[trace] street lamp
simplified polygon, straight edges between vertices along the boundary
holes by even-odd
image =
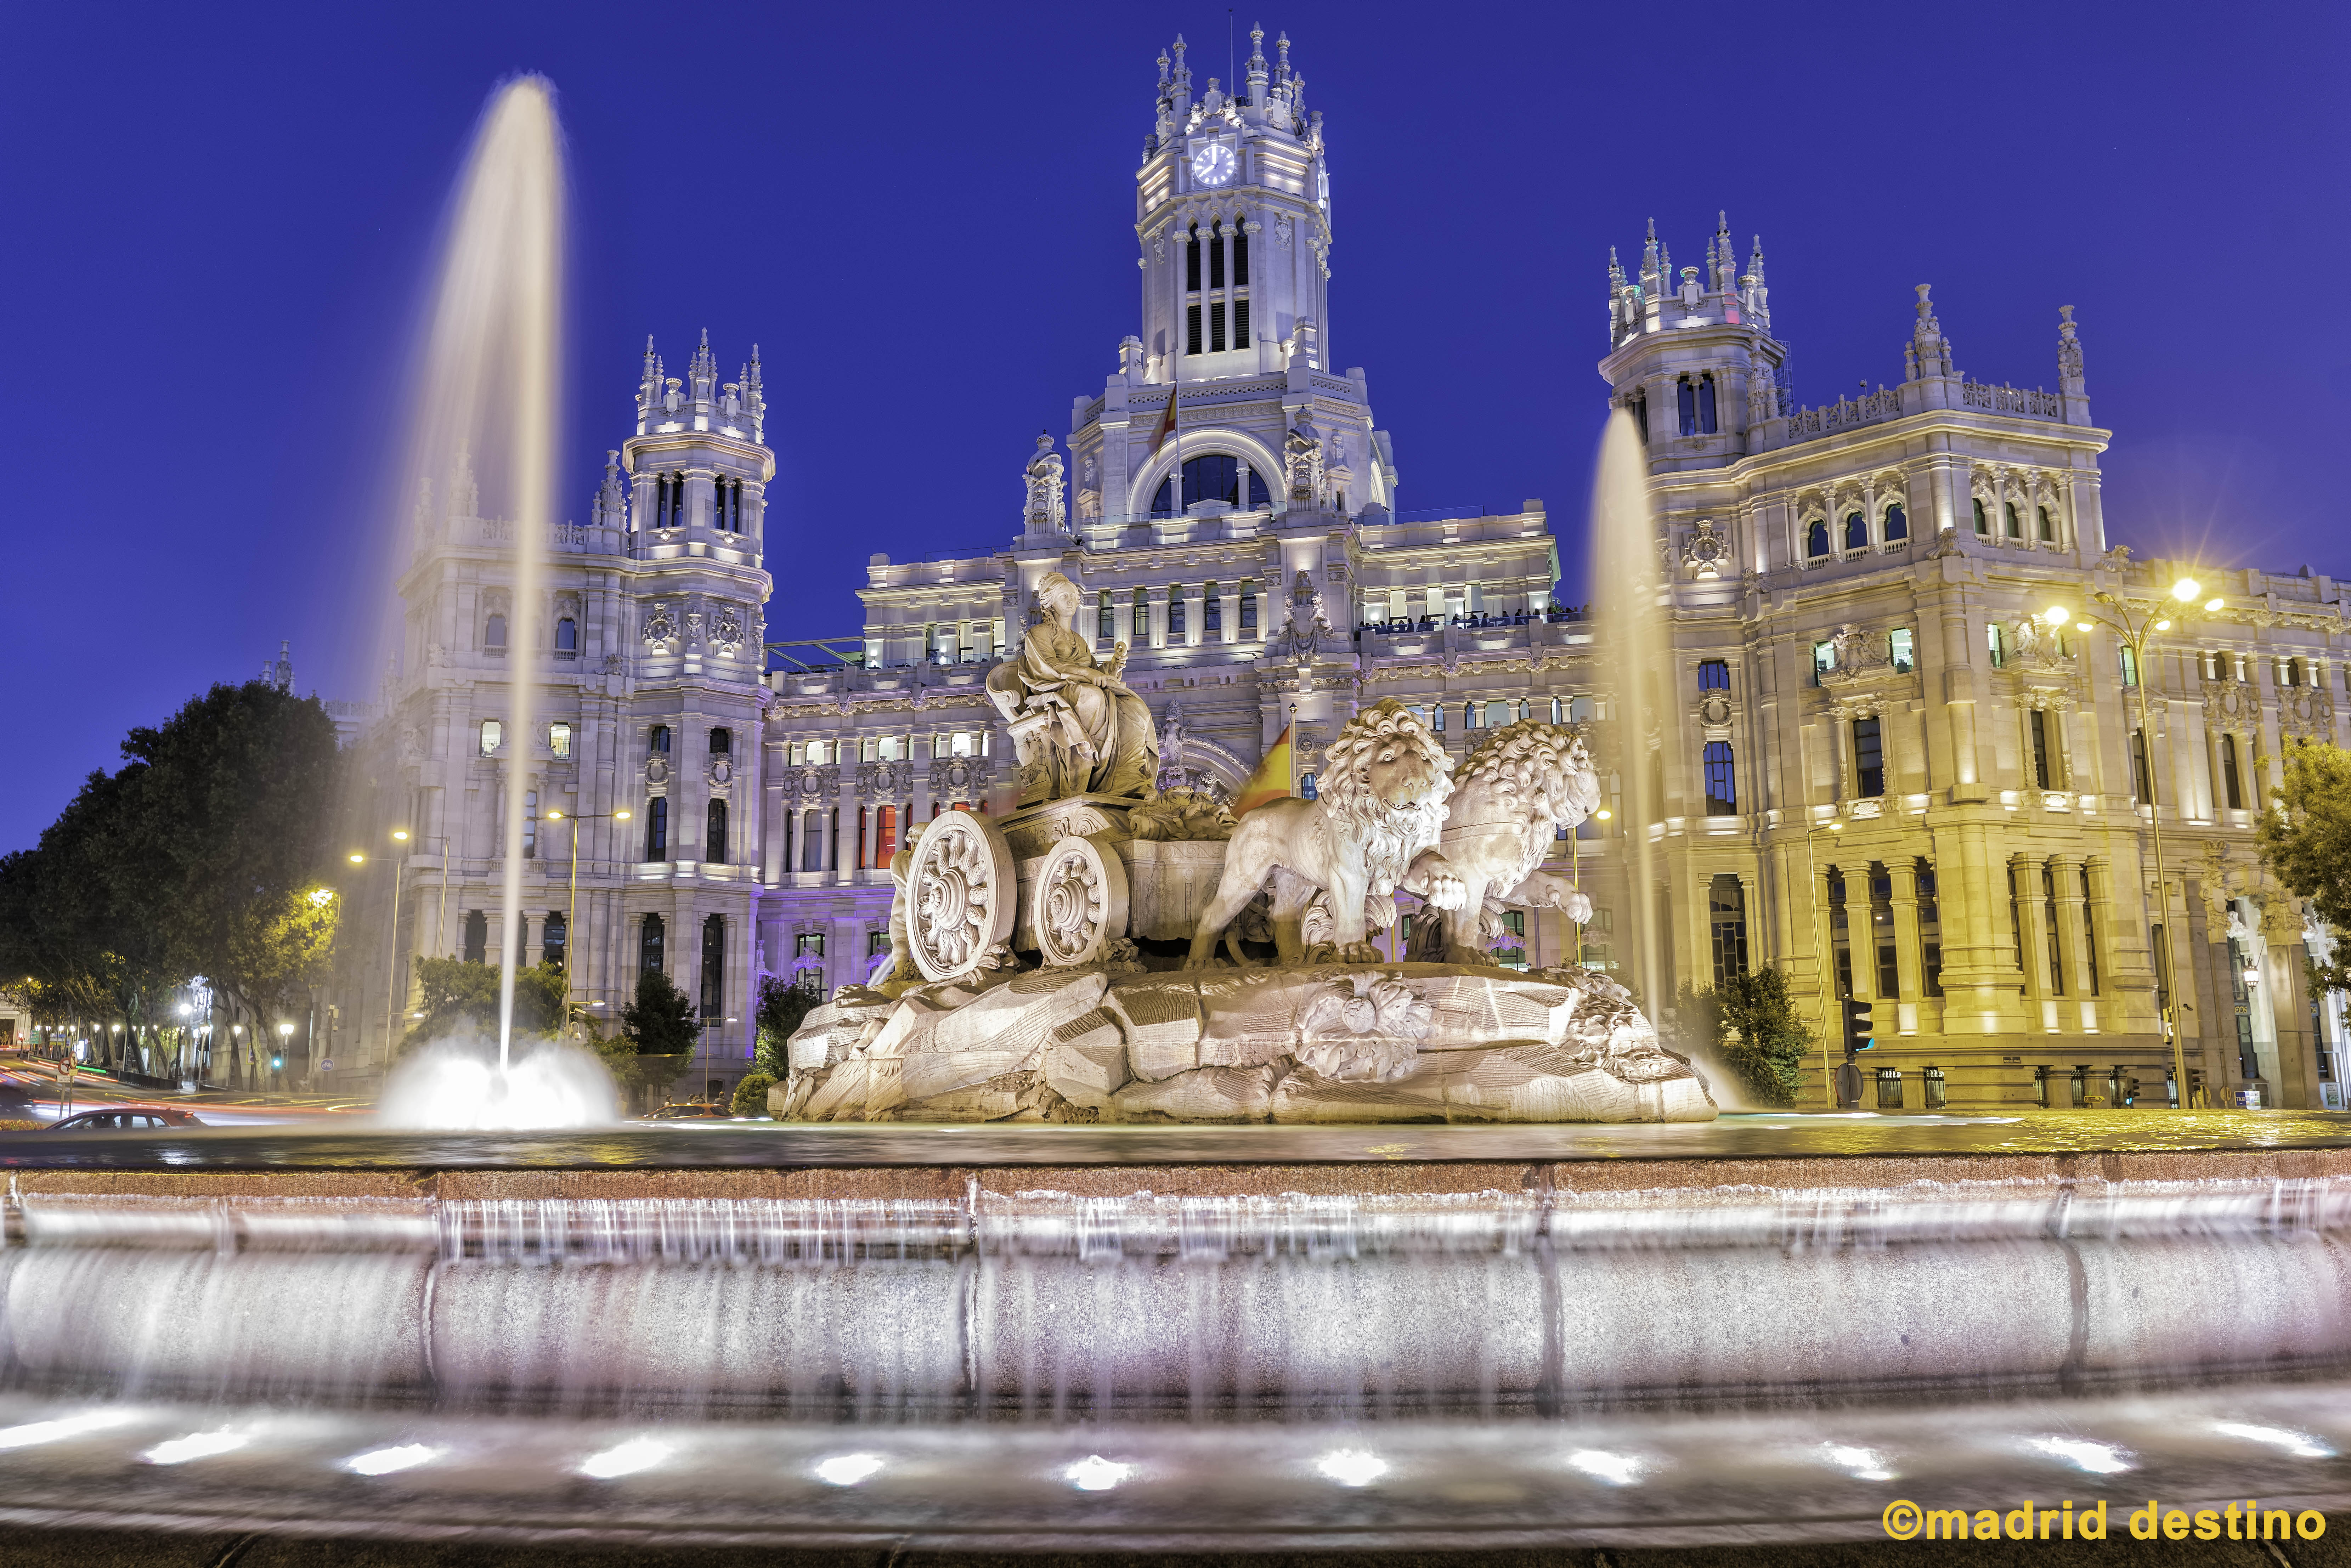
[[[282,1074],[285,1054],[290,1048],[290,1038],[295,1027],[291,1020],[282,1020],[277,1025],[281,1042],[277,1054],[273,1057],[272,1072]]]
[[[2085,611],[2077,624],[2085,633],[2100,622],[2121,634],[2132,652],[2157,885],[2157,904],[2164,927],[2164,966],[2168,983],[2162,987],[2161,1023],[2171,1051],[2177,1109],[2189,1108],[2189,1087],[2183,1045],[2177,1024],[2179,971],[2176,960],[2176,922],[2171,916],[2165,877],[2154,742],[2147,692],[2148,673],[2144,652],[2150,634],[2172,630],[2172,614],[2187,615],[2202,589],[2193,577],[2181,576],[2171,585],[2167,598],[2180,609],[2172,612],[2162,600],[2130,601],[2105,591],[2093,597],[2110,612],[2100,616]],[[2225,600],[2215,596],[2202,604],[2207,613],[2222,609]],[[2064,623],[2062,606],[2049,612],[2053,626]]]
[[[578,939],[576,934],[576,912],[579,823],[583,821],[608,820],[622,821],[631,820],[632,812],[623,807],[610,813],[568,814],[558,809],[550,809],[548,814],[551,821],[571,821],[569,882],[565,947],[566,1005],[569,1006],[569,979],[574,967],[572,955]]]

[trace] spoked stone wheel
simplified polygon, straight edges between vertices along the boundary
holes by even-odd
[[[928,981],[948,980],[970,971],[989,950],[1009,939],[1015,917],[1017,885],[1011,849],[1000,831],[968,811],[944,813],[924,832],[907,881],[913,907],[908,934],[916,967]]]
[[[1041,957],[1048,967],[1077,966],[1101,960],[1110,941],[1126,934],[1129,910],[1129,879],[1114,844],[1102,836],[1069,836],[1054,844],[1039,865],[1032,892],[1034,927]]]

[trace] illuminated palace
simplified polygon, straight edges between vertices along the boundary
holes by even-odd
[[[1360,704],[1392,696],[1426,710],[1457,756],[1511,717],[1593,719],[1604,758],[1628,744],[1586,622],[1554,604],[1558,550],[1541,502],[1502,516],[1422,517],[1398,507],[1396,459],[1361,369],[1335,369],[1330,149],[1287,48],[1255,34],[1242,82],[1196,89],[1179,41],[1163,60],[1134,198],[1141,311],[1101,388],[1074,397],[1066,435],[1025,455],[1009,543],[987,554],[869,565],[860,636],[762,644],[765,448],[757,364],[723,384],[705,348],[678,382],[649,353],[635,418],[586,528],[560,529],[543,649],[507,649],[493,533],[458,494],[420,521],[406,684],[380,737],[422,836],[403,885],[402,953],[475,953],[496,919],[502,772],[530,768],[541,805],[582,816],[574,936],[568,823],[537,825],[528,952],[568,951],[580,1000],[611,1018],[647,964],[665,967],[705,1009],[707,1084],[721,1091],[746,1070],[756,984],[769,973],[820,992],[864,978],[888,954],[889,859],[917,823],[1003,797],[1012,761],[983,681],[1029,622],[1039,580],[1058,570],[1076,583],[1102,657],[1120,642],[1161,731],[1163,779],[1230,796],[1288,726],[1306,789],[1322,745]],[[2337,1104],[2335,1002],[2314,1009],[2302,983],[2303,915],[2254,862],[2252,820],[2290,737],[2333,737],[2345,620],[2330,580],[2133,560],[2108,546],[2080,342],[2061,312],[2053,392],[1970,379],[1921,287],[1895,385],[1814,409],[1790,397],[1758,243],[1741,265],[1726,225],[1679,270],[1653,235],[1632,271],[1611,265],[1604,383],[1646,437],[1671,628],[1651,818],[1665,929],[1656,989],[1778,966],[1811,1019],[1834,1020],[1842,995],[1874,1003],[1865,1103],[2055,1106],[2167,1097],[2160,1005],[2174,975],[2195,1092],[2288,1105]],[[1621,797],[1559,855],[1601,906],[1583,939],[1554,913],[1518,921],[1507,962],[1635,964]],[[550,718],[522,737],[497,727],[502,685],[529,656]],[[2179,611],[2137,659],[2105,622]],[[1823,1103],[1834,1050],[1810,1063],[1805,1095]],[[2160,811],[2166,888],[2155,891],[2153,826]],[[2192,570],[2193,605],[2166,597]]]

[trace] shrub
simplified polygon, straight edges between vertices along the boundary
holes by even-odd
[[[778,1081],[765,1072],[754,1072],[743,1079],[735,1091],[729,1112],[733,1116],[764,1118],[768,1116],[768,1092]]]
[[[641,975],[633,1002],[623,1010],[622,1020],[626,1032],[642,1055],[689,1055],[695,1051],[699,1031],[695,1008],[686,994],[658,969],[648,969]]]
[[[1801,1019],[1782,971],[1769,969],[1729,977],[1720,988],[1698,989],[1684,982],[1660,1033],[1670,1046],[1684,1054],[1719,1063],[1737,1077],[1747,1098],[1762,1105],[1793,1105],[1798,1099],[1802,1064],[1814,1047],[1814,1038]]]
[[[762,981],[756,1017],[758,1029],[757,1060],[759,1070],[778,1079],[789,1076],[787,1047],[789,1039],[820,998],[791,984],[780,976],[768,976]]]

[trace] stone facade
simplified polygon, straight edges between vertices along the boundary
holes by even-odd
[[[1359,706],[1390,696],[1426,711],[1457,757],[1510,719],[1590,720],[1603,765],[1622,755],[1612,668],[1584,619],[1555,605],[1559,550],[1542,502],[1475,517],[1400,511],[1393,442],[1374,423],[1364,371],[1332,368],[1329,287],[1333,228],[1323,128],[1286,52],[1257,37],[1242,85],[1195,92],[1180,41],[1164,61],[1135,186],[1140,316],[1099,392],[1076,395],[1065,440],[1006,455],[1007,547],[986,555],[869,564],[859,639],[772,644],[760,679],[762,443],[756,363],[724,389],[701,353],[684,388],[649,356],[637,416],[587,528],[561,530],[548,626],[575,606],[577,657],[539,650],[543,706],[574,725],[572,758],[551,757],[542,733],[481,754],[512,660],[481,646],[499,574],[494,531],[457,494],[420,513],[408,652],[377,747],[384,821],[420,824],[402,900],[402,953],[461,951],[465,912],[496,909],[498,778],[524,765],[566,811],[641,813],[581,826],[579,996],[617,1011],[634,982],[648,914],[664,919],[671,972],[699,997],[705,924],[719,918],[724,1001],[693,1084],[740,1075],[758,977],[781,974],[821,994],[866,979],[889,953],[890,858],[914,827],[958,804],[1010,809],[1012,755],[984,681],[1031,622],[1036,587],[1054,571],[1077,583],[1100,657],[1128,643],[1125,678],[1159,726],[1162,779],[1229,799],[1290,725],[1303,789],[1322,747]],[[1880,1001],[1875,1054],[1917,1109],[1932,1067],[1953,1108],[2013,1106],[2108,1100],[2115,1070],[2163,1099],[2146,758],[2152,760],[2190,1064],[2216,1104],[2252,1085],[2274,1105],[2337,1103],[2338,998],[2314,1013],[2301,986],[2302,915],[2254,861],[2251,823],[2289,737],[2336,738],[2351,632],[2330,580],[2137,560],[2109,546],[2079,334],[2060,311],[2055,392],[1973,380],[1921,287],[1895,382],[1815,407],[1796,401],[1757,241],[1742,265],[1724,222],[1687,268],[1652,233],[1635,267],[1610,267],[1605,395],[1644,427],[1672,627],[1653,809],[1588,824],[1551,862],[1599,905],[1582,939],[1558,911],[1527,912],[1514,960],[1533,968],[1586,958],[1638,978],[1622,833],[1634,814],[1654,819],[1665,930],[1658,989],[1737,964],[1782,967],[1816,1021],[1842,990]],[[2203,582],[2198,606],[2127,664],[2103,617],[2155,605],[2183,572]],[[530,953],[564,900],[569,828],[540,829]],[[739,532],[711,526],[718,479],[743,485]],[[643,812],[671,800],[670,851],[647,859]],[[729,807],[728,854],[699,852],[711,800]],[[720,728],[737,749],[722,776],[706,737]],[[2136,741],[2141,679],[2154,722],[2151,746]],[[1825,1100],[1825,1056],[1808,1068],[1807,1102]]]

